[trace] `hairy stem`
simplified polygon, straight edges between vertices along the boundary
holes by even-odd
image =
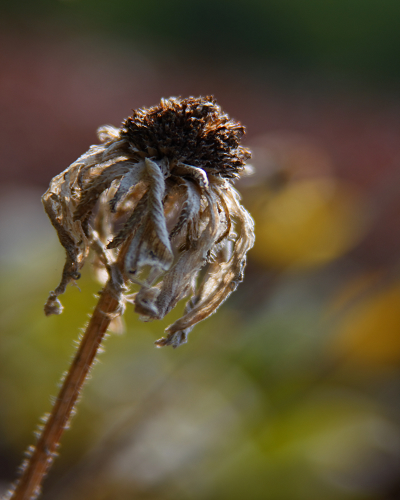
[[[4,499],[17,500],[34,500],[39,496],[42,483],[54,460],[63,433],[67,428],[78,398],[111,320],[119,313],[119,296],[120,292],[116,290],[110,279],[102,292],[99,300],[90,320],[52,410],[46,422],[36,445],[30,449],[28,458],[23,465],[23,472],[14,489],[9,492]]]

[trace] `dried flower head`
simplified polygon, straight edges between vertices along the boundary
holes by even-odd
[[[135,295],[124,295],[124,300],[133,302],[142,320],[162,319],[182,298],[189,297],[183,317],[167,328],[167,336],[156,342],[157,346],[170,345],[177,346],[185,342],[188,334],[195,324],[212,314],[242,280],[247,251],[252,247],[254,241],[253,220],[241,205],[239,197],[231,182],[240,175],[251,152],[239,145],[245,129],[224,113],[212,97],[163,99],[158,106],[136,110],[119,128],[104,126],[97,131],[102,145],[94,145],[72,165],[53,179],[43,198],[44,207],[67,253],[61,283],[50,295],[45,307],[45,314],[59,314],[63,310],[58,298],[70,282],[79,278],[79,272],[92,248],[96,254],[95,265],[98,271],[106,270],[110,278],[126,289],[131,282],[140,286]]]

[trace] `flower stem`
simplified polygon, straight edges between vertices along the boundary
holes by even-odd
[[[23,465],[23,472],[16,485],[14,490],[10,490],[6,499],[15,500],[34,500],[40,495],[42,483],[54,460],[63,432],[67,429],[79,395],[94,361],[108,327],[113,318],[119,313],[119,292],[115,290],[111,278],[103,290],[85,332],[51,412],[44,426],[36,446],[30,448],[29,457]]]

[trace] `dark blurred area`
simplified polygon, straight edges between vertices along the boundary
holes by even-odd
[[[137,107],[154,105],[164,96],[214,95],[224,110],[247,126],[246,145],[252,149],[254,173],[236,184],[256,222],[256,244],[250,254],[244,282],[215,315],[196,327],[185,347],[155,350],[153,343],[180,312],[174,312],[162,322],[142,324],[131,309],[126,310],[124,335],[111,334],[86,388],[71,430],[64,436],[58,460],[45,483],[43,500],[171,499],[392,500],[400,498],[400,92],[400,3],[396,0],[248,0],[162,1],[95,0],[26,1],[0,3],[0,124],[1,174],[0,307],[0,493],[6,490],[44,412],[49,410],[60,378],[74,351],[73,343],[87,320],[99,288],[87,265],[78,289],[70,287],[64,299],[65,311],[60,317],[45,318],[42,308],[48,293],[58,282],[65,257],[39,200],[50,180],[97,141],[95,131],[102,124],[118,125]]]

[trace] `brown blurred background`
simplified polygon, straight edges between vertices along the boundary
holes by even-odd
[[[210,1],[48,0],[9,2],[0,3],[0,172],[0,269],[0,493],[6,489],[43,413],[49,410],[58,382],[73,353],[73,343],[86,320],[98,288],[87,267],[78,288],[70,288],[64,298],[65,312],[59,317],[45,318],[41,309],[48,293],[58,282],[64,255],[39,201],[50,180],[96,142],[96,127],[105,124],[119,125],[135,107],[155,105],[163,97],[213,94],[227,113],[247,126],[246,145],[252,148],[255,173],[237,183],[256,222],[257,243],[250,255],[245,281],[216,315],[196,327],[187,344],[179,349],[155,349],[153,344],[177,312],[163,322],[143,324],[129,308],[125,313],[126,332],[111,336],[87,387],[70,431],[64,436],[61,453],[45,485],[43,500],[213,499],[288,500],[387,500],[400,498],[400,29],[400,3],[396,0],[301,0],[218,0]]]

